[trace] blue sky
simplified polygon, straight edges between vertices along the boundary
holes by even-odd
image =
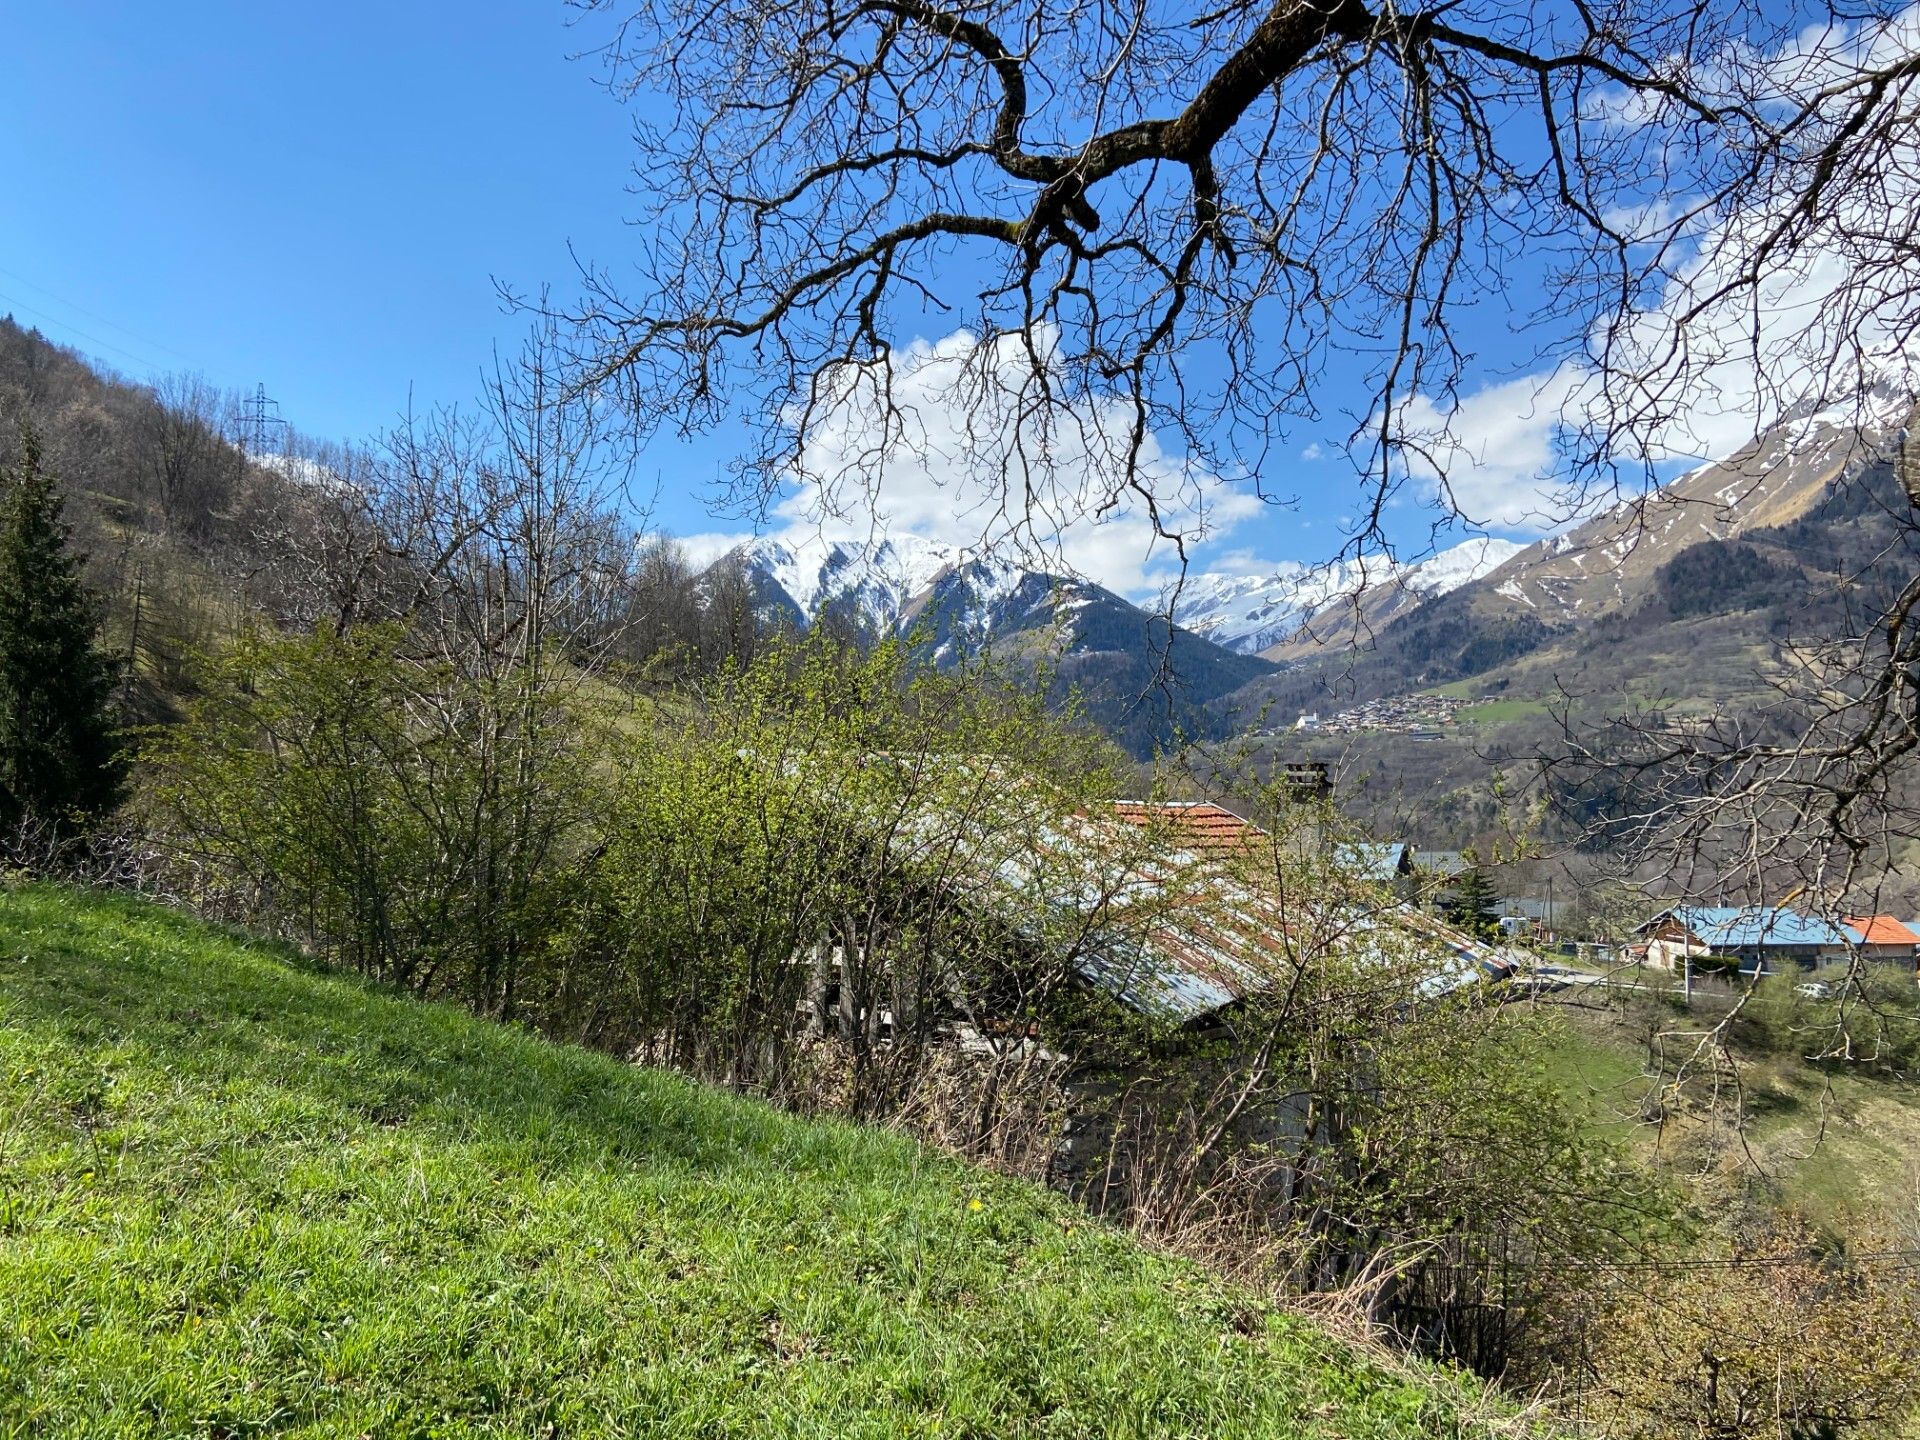
[[[592,42],[558,2],[261,4],[194,3],[14,6],[0,68],[9,121],[0,131],[0,308],[133,377],[190,369],[229,389],[264,384],[301,431],[338,440],[364,437],[395,421],[410,401],[421,407],[469,398],[495,345],[512,346],[524,323],[503,311],[494,283],[568,290],[575,251],[614,264],[630,245],[631,114],[596,87],[594,63],[569,58]],[[1273,488],[1302,495],[1298,508],[1254,513],[1226,541],[1242,563],[1330,557],[1353,490],[1313,457],[1323,437],[1302,431]],[[636,481],[661,490],[656,522],[683,535],[740,525],[708,515],[703,503],[729,457],[725,434],[650,452]],[[1512,327],[1528,305],[1526,277],[1516,277],[1510,312],[1470,319],[1466,333],[1489,382],[1513,376],[1533,358]],[[1503,445],[1501,426],[1531,410],[1529,396],[1489,390],[1481,399],[1492,444]]]
[[[339,2],[323,6],[193,2],[189,3],[11,6],[0,66],[9,122],[0,128],[0,308],[137,379],[161,370],[192,369],[231,389],[263,382],[302,431],[335,439],[362,436],[392,422],[407,404],[468,397],[495,342],[510,346],[522,324],[503,313],[493,283],[566,285],[570,242],[588,254],[613,254],[624,241],[631,117],[594,85],[592,64],[567,58],[583,42],[559,4]]]

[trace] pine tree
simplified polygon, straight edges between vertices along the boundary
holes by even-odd
[[[1472,935],[1483,938],[1492,938],[1498,935],[1497,897],[1493,884],[1484,869],[1475,861],[1455,879],[1451,899],[1444,905],[1448,920]]]
[[[20,458],[10,473],[0,473],[0,845],[14,841],[26,827],[50,827],[55,836],[72,836],[112,811],[124,796],[125,764],[110,705],[119,667],[98,647],[99,603],[80,578],[81,557],[70,548],[70,532],[62,520],[63,502],[41,465],[37,436],[23,426]]]

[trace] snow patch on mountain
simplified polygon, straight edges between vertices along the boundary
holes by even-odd
[[[741,566],[764,606],[790,605],[797,621],[809,624],[825,610],[875,635],[904,630],[931,602],[972,645],[980,644],[1001,622],[1032,610],[1031,591],[1045,592],[1059,582],[1010,561],[978,555],[950,544],[905,533],[869,541],[769,536],[743,542],[726,557]]]
[[[1490,573],[1527,547],[1521,543],[1490,537],[1477,537],[1440,552],[1407,570],[1400,580],[1404,587],[1425,597],[1444,595]]]
[[[1515,542],[1478,536],[1411,566],[1392,563],[1380,558],[1312,566],[1286,561],[1267,574],[1244,575],[1207,572],[1190,575],[1173,598],[1177,623],[1241,653],[1257,653],[1290,637],[1308,618],[1335,603],[1376,588],[1395,585],[1427,599],[1442,595],[1489,573],[1526,547]]]
[[[790,609],[800,623],[809,623],[826,609],[876,635],[901,631],[923,614],[940,614],[941,648],[978,649],[998,630],[1030,626],[1043,605],[1054,616],[1086,584],[919,536],[904,533],[869,541],[769,535],[744,542],[729,554],[744,569],[763,605]],[[1236,652],[1253,655],[1292,636],[1310,617],[1345,599],[1391,587],[1421,598],[1437,597],[1491,572],[1524,547],[1509,541],[1478,536],[1415,565],[1393,564],[1379,557],[1317,565],[1283,561],[1264,573],[1196,572],[1162,594],[1155,609],[1172,605],[1175,623]]]

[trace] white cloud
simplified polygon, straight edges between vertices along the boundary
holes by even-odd
[[[1473,391],[1446,412],[1425,396],[1417,396],[1401,409],[1398,430],[1408,471],[1428,486],[1435,497],[1475,525],[1539,535],[1567,524],[1573,504],[1562,477],[1561,455],[1556,443],[1563,415],[1581,388],[1582,375],[1569,366],[1542,376],[1526,376]]]
[[[1237,548],[1227,551],[1206,551],[1193,569],[1213,575],[1240,577],[1268,577],[1293,573],[1302,568],[1302,562],[1291,560],[1276,561],[1248,548]],[[1298,528],[1307,528],[1305,521]]]
[[[718,532],[703,532],[691,535],[675,537],[675,541],[681,548],[688,562],[696,571],[703,570],[740,543],[745,537],[738,534]]]
[[[1180,561],[1169,535],[1183,536],[1195,566],[1213,564],[1212,547],[1244,521],[1267,510],[1249,481],[1229,481],[1168,450],[1151,430],[1134,443],[1132,412],[1117,397],[1073,393],[1051,360],[1052,332],[1035,335],[1038,374],[1021,336],[1002,336],[984,344],[963,330],[936,341],[917,341],[892,355],[890,368],[844,366],[822,378],[821,401],[808,416],[792,410],[782,418],[802,432],[791,488],[774,509],[783,537],[795,541],[911,535],[1080,575],[1134,598],[1152,597]],[[1143,497],[1128,485],[1130,452],[1134,474],[1158,505],[1158,526]]]
[[[1611,206],[1600,217],[1606,225],[1631,243],[1645,244],[1666,242],[1688,225],[1697,221],[1694,204],[1678,197],[1665,196],[1636,204]]]
[[[1324,452],[1319,442],[1311,442],[1301,450],[1301,458],[1306,461],[1317,461],[1323,457]]]
[[[1490,526],[1539,533],[1574,518],[1576,495],[1562,486],[1571,444],[1609,440],[1610,453],[1589,460],[1698,461],[1725,457],[1793,408],[1845,407],[1876,381],[1904,393],[1920,381],[1920,289],[1912,275],[1911,217],[1920,206],[1920,154],[1900,140],[1920,117],[1912,98],[1887,144],[1829,175],[1819,208],[1782,229],[1795,195],[1788,190],[1766,203],[1679,226],[1685,211],[1670,198],[1608,213],[1610,222],[1648,240],[1683,227],[1692,237],[1655,300],[1612,332],[1591,337],[1600,366],[1572,364],[1469,392],[1449,411],[1420,396],[1402,410],[1410,446],[1407,469],[1438,489],[1441,477],[1463,513]],[[1775,57],[1752,57],[1747,76],[1762,75],[1775,103],[1794,103],[1920,48],[1920,6],[1885,21],[1854,27],[1824,26],[1802,31]],[[1654,123],[1655,109],[1624,102],[1594,111],[1622,126]],[[1835,103],[1857,103],[1857,87]]]

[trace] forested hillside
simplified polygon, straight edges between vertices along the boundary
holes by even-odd
[[[167,718],[193,686],[190,657],[260,620],[296,628],[382,609],[372,591],[413,565],[433,568],[453,526],[501,524],[510,505],[504,494],[449,514],[434,481],[472,439],[429,420],[420,431],[343,447],[273,426],[256,454],[247,399],[190,376],[137,386],[9,321],[0,322],[0,414],[12,418],[0,449],[5,464],[25,422],[42,438],[45,464],[71,499],[70,513],[93,585],[108,600],[108,639],[129,661],[125,700],[134,719]],[[1032,575],[994,637],[996,650],[1063,705],[1074,703],[1139,758],[1185,738],[1219,738],[1238,722],[1207,708],[1269,667],[1176,628],[1093,584]],[[627,665],[635,675],[707,671],[753,654],[758,636],[809,621],[741,555],[701,569],[690,564],[670,537],[638,533],[609,490],[572,543],[592,549],[600,615],[596,656]],[[939,664],[970,658],[984,646],[964,576],[948,570],[942,588],[895,596],[883,624],[835,605],[828,616],[848,639],[868,644],[895,627],[919,627]]]
[[[257,433],[247,398],[196,376],[171,376],[152,386],[136,384],[8,319],[0,330],[0,467],[18,456],[24,425],[39,439],[43,467],[61,487],[89,581],[106,603],[106,639],[127,661],[124,707],[134,722],[171,718],[196,687],[195,658],[258,625],[294,630],[431,607],[444,597],[445,568],[464,540],[511,544],[515,497],[503,483],[456,496],[448,472],[473,463],[480,421],[448,415],[427,417],[411,430],[346,445],[309,437],[276,423]],[[711,668],[752,653],[756,630],[748,595],[718,578],[706,588],[669,539],[639,536],[606,491],[605,502],[577,506],[566,541],[570,562],[593,579],[575,594],[583,641],[635,670]]]

